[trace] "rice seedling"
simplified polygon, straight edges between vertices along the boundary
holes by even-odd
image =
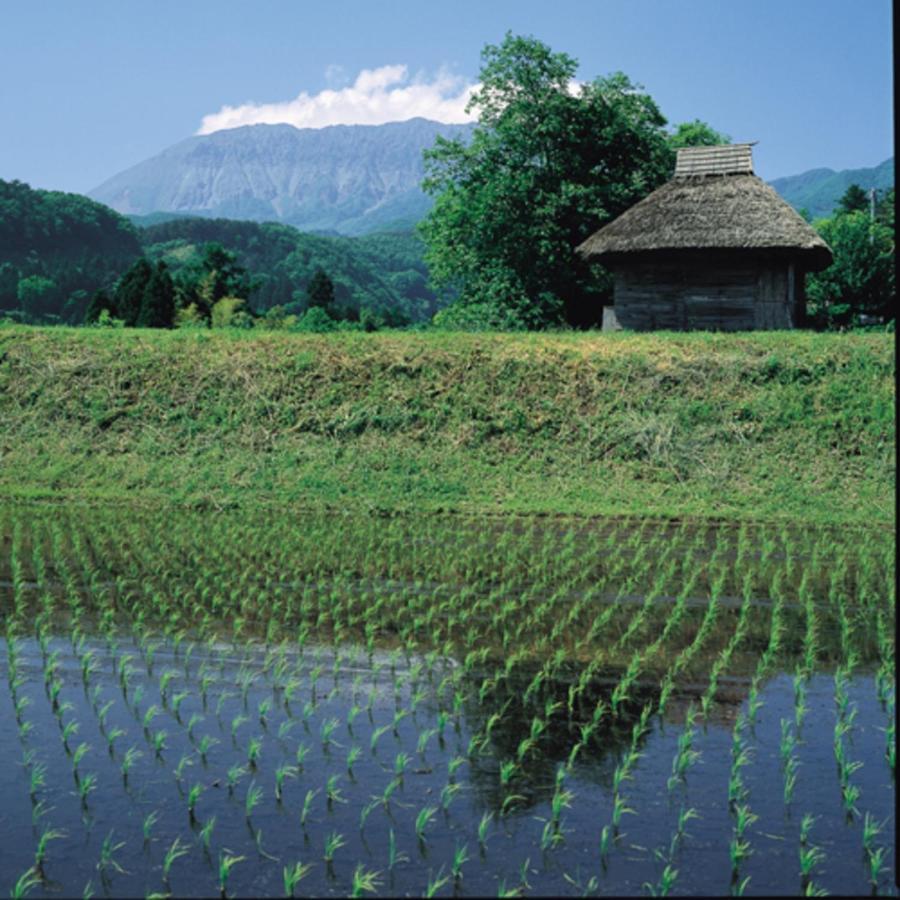
[[[49,807],[43,799],[42,799],[32,803],[32,824],[36,826],[41,818],[49,814],[53,809],[53,807]]]
[[[792,799],[794,790],[796,783],[796,774],[799,763],[795,756],[790,756],[784,766],[784,780],[783,797],[785,805],[789,805]]]
[[[210,847],[212,833],[216,823],[216,816],[213,815],[203,823],[199,831],[202,844],[205,850],[208,851]]]
[[[461,785],[454,783],[447,783],[442,789],[440,795],[440,801],[442,810],[446,813],[449,809],[450,805],[462,789]]]
[[[299,861],[292,866],[283,868],[283,881],[285,896],[289,898],[293,897],[297,886],[308,874],[314,865],[308,863],[304,864]]]
[[[426,805],[418,813],[415,820],[415,831],[416,835],[421,842],[425,842],[425,830],[434,818],[437,811],[436,807]]]
[[[187,699],[190,695],[188,691],[175,692],[171,699],[171,709],[173,714],[178,722],[181,723],[181,716],[180,709],[185,699]]]
[[[11,889],[10,896],[13,900],[20,900],[28,895],[31,889],[41,884],[41,878],[39,873],[33,866],[22,874],[17,880]]]
[[[248,740],[247,753],[247,764],[250,769],[257,770],[262,744],[262,738],[252,737]]]
[[[163,750],[167,749],[166,739],[168,735],[168,733],[164,728],[153,733],[152,738],[152,745],[156,756],[161,758],[162,752]]]
[[[248,773],[248,770],[243,766],[236,764],[233,765],[227,770],[226,777],[227,786],[229,794],[233,794],[235,788],[242,777]]]
[[[188,854],[190,848],[181,842],[180,838],[176,836],[176,838],[165,853],[163,861],[163,879],[168,884],[171,867],[177,859]]]
[[[666,864],[658,882],[655,886],[646,881],[643,886],[648,892],[650,896],[668,896],[671,889],[677,878],[678,870],[673,868],[671,864]]]
[[[39,790],[46,786],[47,767],[42,763],[35,763],[30,766],[29,775],[29,795],[33,804]]]
[[[313,800],[320,791],[311,789],[306,792],[301,810],[300,821],[301,826],[305,827],[312,805]]]
[[[143,839],[145,843],[149,842],[151,839],[152,829],[158,820],[159,816],[158,812],[154,810],[149,813],[142,821],[142,829]]]
[[[244,807],[245,813],[245,818],[249,821],[253,811],[261,802],[263,793],[262,789],[256,786],[254,781],[251,780],[245,796],[245,803]]]
[[[78,722],[75,720],[71,720],[62,728],[62,739],[65,750],[67,754],[71,754],[71,750],[69,746],[69,739],[78,733],[80,727]]]
[[[377,742],[387,731],[391,730],[391,725],[379,726],[374,730],[370,738],[370,752],[374,755],[377,751]]]
[[[810,881],[813,871],[825,858],[825,854],[818,848],[813,845],[801,845],[799,851],[800,870],[803,888]]]
[[[189,789],[187,803],[190,822],[196,821],[196,804],[205,787],[200,784],[195,784]]]
[[[877,891],[879,880],[884,867],[884,863],[888,848],[882,847],[873,850],[867,854],[868,870],[869,881],[872,886],[873,891]]]
[[[483,848],[486,846],[489,828],[493,818],[493,812],[485,812],[482,816],[479,822],[477,832],[479,845]]]
[[[283,721],[279,724],[278,735],[279,740],[286,740],[296,723],[291,718]]]
[[[298,776],[298,770],[296,767],[282,764],[275,769],[275,794],[277,802],[281,802],[283,794],[283,786],[285,778],[293,778]]]
[[[325,788],[327,804],[330,810],[333,803],[344,803],[348,802],[342,795],[341,791],[338,785],[340,778],[340,774],[333,774],[327,778]]]
[[[97,864],[97,868],[103,875],[110,870],[112,870],[122,874],[126,874],[124,870],[114,857],[114,854],[120,850],[125,846],[125,842],[115,843],[113,839],[114,830],[111,830],[101,843],[100,853],[100,857]]]
[[[351,892],[350,896],[356,898],[363,896],[364,892],[376,893],[378,887],[381,883],[379,879],[380,873],[367,870],[359,863],[354,870],[352,880]]]
[[[68,836],[66,833],[60,830],[53,829],[48,827],[43,829],[41,833],[36,847],[33,867],[37,872],[42,873],[47,854],[47,847],[50,841],[62,839]]]
[[[226,898],[227,882],[232,868],[238,863],[247,859],[243,856],[236,856],[232,855],[226,851],[222,851],[219,856],[218,871],[218,883],[221,897]]]
[[[249,721],[248,717],[242,714],[239,714],[233,718],[231,724],[231,733],[232,741],[236,741],[236,734],[239,727],[243,724]]]
[[[87,799],[90,793],[97,789],[97,776],[93,773],[88,773],[80,777],[78,784],[78,792],[83,810],[87,808]]]
[[[323,858],[325,862],[329,865],[333,863],[334,855],[336,851],[346,845],[342,835],[333,830],[326,838],[324,843]]]

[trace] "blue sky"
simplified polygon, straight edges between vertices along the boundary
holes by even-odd
[[[836,169],[876,165],[893,153],[891,11],[890,0],[539,0],[456,0],[452,3],[337,0],[260,0],[253,2],[182,0],[68,2],[4,0],[0,12],[0,178],[23,180],[37,187],[85,192],[115,173],[196,132],[225,123],[286,117],[315,124],[357,116],[382,117],[426,110],[451,116],[466,88],[477,81],[482,46],[500,42],[507,30],[533,36],[579,60],[582,80],[620,70],[647,89],[671,124],[699,117],[738,141],[758,140],[755,157],[758,174],[769,179],[823,166]]]

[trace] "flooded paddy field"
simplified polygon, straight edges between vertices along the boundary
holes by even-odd
[[[890,532],[632,522],[343,516],[0,507],[0,759],[0,887],[16,896],[396,895],[711,894],[895,893],[894,547]]]

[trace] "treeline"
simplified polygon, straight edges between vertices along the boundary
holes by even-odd
[[[99,203],[79,195],[35,190],[20,182],[0,182],[0,314],[27,323],[121,322],[137,326],[220,322],[224,316],[222,305],[214,318],[213,307],[226,297],[233,312],[227,324],[268,324],[277,327],[295,327],[313,306],[320,327],[398,327],[430,320],[441,303],[428,286],[421,239],[410,233],[381,234],[358,238],[308,235],[284,224],[181,218],[142,228]],[[328,279],[331,299],[324,305],[310,304],[310,289],[318,273]]]
[[[116,283],[112,291],[98,290],[91,298],[84,317],[84,324],[158,328],[188,327],[285,328],[319,332],[344,327],[358,327],[372,331],[386,324],[407,324],[383,319],[364,307],[361,313],[351,307],[340,308],[336,303],[334,283],[322,268],[318,268],[310,279],[303,297],[299,297],[286,306],[276,305],[263,312],[255,309],[244,299],[254,293],[253,280],[246,268],[238,264],[236,254],[215,243],[206,243],[198,259],[172,273],[164,259],[152,263],[144,257],[139,258]]]
[[[834,261],[827,270],[807,276],[807,312],[811,324],[820,329],[832,329],[859,326],[881,326],[894,321],[896,313],[895,252],[895,193],[893,188],[872,197],[858,185],[852,183],[841,199],[833,216],[815,221],[813,225],[834,252]]]

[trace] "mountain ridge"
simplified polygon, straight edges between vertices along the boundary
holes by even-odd
[[[850,184],[855,184],[867,191],[872,188],[880,190],[892,188],[895,182],[894,157],[890,157],[877,166],[840,170],[821,167],[790,176],[786,176],[772,180],[768,183],[786,200],[797,209],[806,209],[814,219],[830,216]]]
[[[122,214],[144,216],[165,211],[213,217],[283,222],[304,231],[335,231],[349,235],[368,233],[399,222],[410,226],[423,217],[432,203],[419,187],[423,174],[422,151],[434,144],[436,136],[467,138],[473,126],[448,124],[420,118],[381,125],[335,125],[320,129],[300,129],[290,125],[253,125],[190,137],[119,173],[87,193]]]

